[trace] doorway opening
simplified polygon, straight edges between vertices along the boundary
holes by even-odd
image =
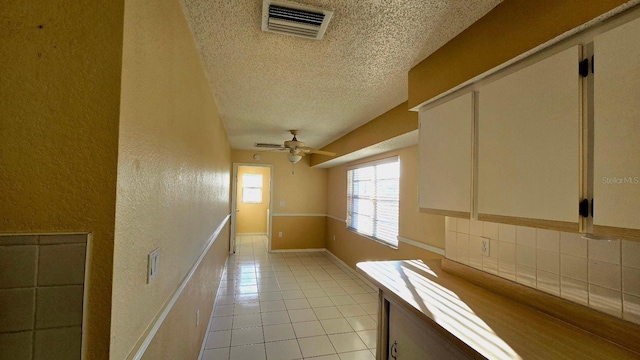
[[[272,180],[273,172],[273,165],[262,165],[238,163],[233,163],[233,170],[232,195],[232,219],[230,253],[236,253],[236,237],[241,236],[266,236],[267,240],[267,251],[271,252],[271,225],[273,182]]]

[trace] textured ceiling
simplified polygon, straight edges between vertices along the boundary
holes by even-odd
[[[255,142],[281,143],[290,138],[287,129],[300,129],[298,138],[308,146],[321,147],[407,100],[407,74],[409,69],[448,41],[498,4],[501,0],[367,0],[301,0],[300,3],[335,11],[323,40],[312,40],[261,31],[262,0],[183,0],[186,14],[191,26],[233,149],[252,149]]]

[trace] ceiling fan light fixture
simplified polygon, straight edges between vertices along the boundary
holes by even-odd
[[[298,162],[302,159],[302,157],[301,155],[297,155],[289,153],[287,157],[288,161],[294,164]]]

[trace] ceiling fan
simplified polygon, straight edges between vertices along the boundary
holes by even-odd
[[[299,141],[296,136],[300,132],[297,130],[288,130],[293,136],[292,140],[285,141],[283,145],[278,144],[262,143],[255,143],[255,147],[261,148],[265,148],[270,149],[276,151],[289,151],[288,160],[293,164],[297,163],[305,154],[317,154],[329,156],[335,156],[337,153],[326,151],[320,150],[305,146],[304,142]]]

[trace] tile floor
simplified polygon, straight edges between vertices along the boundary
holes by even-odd
[[[267,253],[267,240],[265,236],[244,235],[237,237],[236,254],[230,256],[220,285],[201,360],[256,360],[265,359],[288,360],[292,359],[341,360],[375,359],[377,308],[377,291],[360,279],[354,271],[339,264],[324,252]]]

